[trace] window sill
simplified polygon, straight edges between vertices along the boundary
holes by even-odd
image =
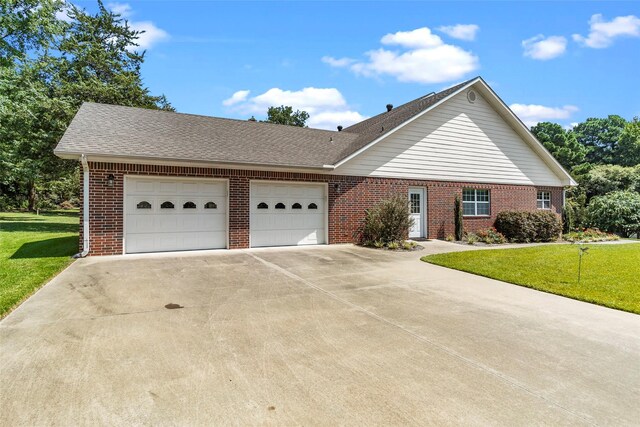
[[[463,218],[473,219],[476,218],[491,218],[491,215],[463,215]]]

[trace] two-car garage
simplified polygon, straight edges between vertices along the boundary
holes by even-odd
[[[124,249],[126,253],[158,252],[224,248],[228,247],[229,227],[228,180],[180,178],[164,178],[128,176],[125,181]],[[326,184],[286,182],[251,181],[250,196],[248,200],[250,221],[250,247],[321,244],[326,243],[327,218],[326,195]]]

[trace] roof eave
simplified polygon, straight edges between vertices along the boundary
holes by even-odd
[[[222,168],[226,167],[237,168],[264,168],[288,170],[297,169],[318,171],[333,167],[330,165],[308,165],[286,164],[260,163],[229,161],[204,160],[177,158],[119,155],[99,153],[94,153],[86,151],[79,151],[61,150],[55,149],[54,154],[62,159],[79,160],[84,153],[90,162],[125,163],[134,164],[138,163],[145,164],[166,164],[171,165],[182,164],[195,165],[203,167],[211,167]]]

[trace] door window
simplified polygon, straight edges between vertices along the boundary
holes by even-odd
[[[421,212],[420,194],[418,193],[411,193],[410,196],[410,205],[411,213],[414,214],[420,214]]]

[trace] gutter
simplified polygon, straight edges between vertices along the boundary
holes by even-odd
[[[73,255],[73,258],[83,258],[88,255],[90,246],[89,231],[89,167],[86,155],[82,154],[80,159],[83,167],[83,248],[82,252]]]

